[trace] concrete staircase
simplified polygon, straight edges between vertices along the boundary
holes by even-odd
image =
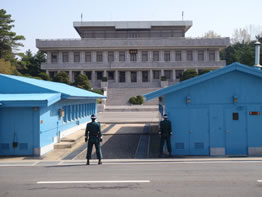
[[[61,139],[60,142],[54,145],[54,149],[62,149],[69,148],[67,149],[73,148],[81,139],[83,142],[84,138],[85,131],[86,130],[82,129],[78,131]]]
[[[130,105],[128,102],[129,98],[133,96],[142,95],[142,96],[147,93],[157,90],[161,88],[108,88],[106,105],[109,106],[121,106]],[[145,101],[143,105],[158,105],[158,100],[157,98],[149,101]]]

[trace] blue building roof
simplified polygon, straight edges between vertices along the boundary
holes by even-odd
[[[250,74],[258,77],[262,77],[262,71],[257,69],[256,68],[241,64],[237,62],[222,68],[196,77],[192,78],[162,89],[146,94],[143,96],[145,97],[147,101],[152,99],[158,97],[168,94],[172,92],[175,92],[184,88],[186,88],[203,82],[208,80],[225,74],[234,71],[238,71]]]
[[[97,99],[100,98],[106,98],[105,96],[95,93],[85,90],[75,87],[65,84],[56,82],[52,82],[48,81],[35,79],[31,78],[24,77],[11,75],[1,74],[0,73],[0,77],[4,77],[18,81],[38,87],[50,91],[50,93],[61,93],[61,97],[66,99],[68,98],[72,98],[76,97],[78,98],[80,97],[87,98],[85,97]]]
[[[58,101],[61,99],[61,93],[56,93],[44,94],[39,93],[35,94],[0,94],[0,105],[10,106],[14,107],[14,106],[18,107],[19,106],[36,107],[45,106],[49,106]]]

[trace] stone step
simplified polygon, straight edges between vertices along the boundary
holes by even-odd
[[[145,111],[150,111],[154,112],[158,111],[158,105],[154,105],[150,106],[151,105],[146,106],[136,105],[138,106],[134,105],[130,105],[132,106],[106,106],[105,108],[105,112],[128,112]]]
[[[59,149],[72,148],[75,143],[76,142],[72,143],[74,142],[61,142],[59,143],[54,145],[54,149]]]

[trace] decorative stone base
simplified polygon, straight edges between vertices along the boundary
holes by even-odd
[[[248,147],[248,155],[262,155],[262,147]]]
[[[225,155],[225,148],[221,147],[217,148],[210,148],[210,155],[213,156],[221,156]]]

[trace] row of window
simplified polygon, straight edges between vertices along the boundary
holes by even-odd
[[[123,83],[126,82],[127,74],[127,72],[125,71],[119,71],[118,74],[118,81]],[[130,74],[131,82],[134,83],[138,82],[138,75],[137,71],[131,71]],[[149,71],[142,71],[142,82],[149,82],[150,78],[149,73]],[[153,80],[159,80],[161,77],[161,70],[153,70]],[[172,75],[173,71],[171,70],[164,70],[164,75],[168,80],[173,79]],[[107,71],[107,75],[108,80],[114,80],[116,79],[115,75],[115,71]],[[103,71],[95,71],[95,79],[99,81],[100,80],[102,80],[103,75]],[[90,81],[91,79],[92,81],[92,71],[84,71],[84,75],[86,75]],[[176,70],[176,79],[179,79],[183,72],[183,70]],[[74,71],[72,72],[74,80],[80,73],[80,71]],[[49,75],[52,79],[56,74],[56,72],[49,71]],[[69,73],[67,70],[66,72],[69,74]]]
[[[90,103],[88,104],[76,104],[63,106],[64,114],[63,121],[65,122],[77,120],[83,118],[84,118],[93,114],[95,114],[95,105],[94,103]]]
[[[97,63],[102,63],[104,60],[103,52],[101,51],[97,51],[96,54],[96,59],[95,59]],[[123,62],[127,60],[126,52],[124,51],[119,51],[118,61]],[[142,62],[148,62],[149,60],[149,51],[141,51],[142,58]],[[92,55],[91,51],[86,51],[85,54],[85,63],[92,62]],[[115,58],[114,51],[108,51],[107,56],[108,62],[114,62]],[[58,52],[51,52],[51,63],[57,63],[58,61]],[[186,61],[193,61],[193,51],[191,50],[187,50],[186,53]],[[152,60],[156,62],[160,61],[160,51],[153,51],[153,58]],[[73,61],[76,63],[80,63],[80,52],[73,52]],[[67,63],[69,62],[69,52],[62,52],[62,62]],[[197,54],[198,61],[204,61],[204,50],[199,50],[198,49]],[[209,52],[208,50],[208,57],[209,61],[215,61],[215,52],[214,50],[210,50]],[[164,61],[168,62],[171,61],[171,55],[170,51],[164,51]],[[175,54],[175,60],[178,61],[182,61],[182,51],[176,51]],[[130,57],[129,57],[131,62],[136,62],[137,60],[137,53],[130,53]]]
[[[184,31],[182,30],[155,30],[151,31],[147,30],[134,31],[130,30],[112,31],[107,30],[103,31],[99,31],[97,30],[91,31],[89,30],[82,33],[81,32],[81,37],[86,38],[143,38],[162,37],[184,37]]]

